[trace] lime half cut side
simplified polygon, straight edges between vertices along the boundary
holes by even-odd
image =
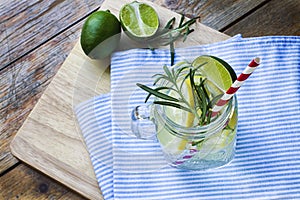
[[[228,63],[221,59],[213,56],[207,55],[197,57],[193,62],[192,65],[193,67],[197,67],[201,65],[201,70],[204,76],[208,77],[210,80],[214,82],[217,86],[225,91],[230,88],[232,84],[237,78],[235,71],[233,69]]]
[[[152,37],[157,31],[159,27],[159,20],[158,15],[155,10],[151,6],[147,4],[134,1],[134,2],[126,4],[121,8],[119,15],[120,21],[123,29],[128,36],[134,39],[143,39]]]

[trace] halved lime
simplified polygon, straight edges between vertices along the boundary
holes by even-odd
[[[193,62],[192,65],[195,67],[197,67],[203,64],[204,64],[201,68],[203,75],[207,77],[217,85],[217,86],[226,91],[237,78],[235,71],[232,68],[228,63],[221,59],[220,58],[208,55],[198,56]]]
[[[151,6],[147,4],[134,1],[134,2],[126,4],[121,8],[119,15],[120,21],[123,29],[126,34],[133,39],[137,40],[141,40],[149,38],[154,35],[157,31],[159,27],[159,19],[157,14],[155,10]]]

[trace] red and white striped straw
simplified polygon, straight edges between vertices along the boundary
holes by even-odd
[[[257,58],[254,58],[239,76],[237,79],[226,92],[216,104],[212,109],[212,117],[215,117],[219,112],[221,110],[237,91],[245,81],[259,65],[260,63],[260,58],[256,57]]]

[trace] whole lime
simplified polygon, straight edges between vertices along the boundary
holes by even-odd
[[[113,14],[108,11],[104,11],[100,10],[93,13],[88,17],[84,23],[82,28],[80,42],[83,50],[86,55],[93,59],[102,59],[109,56],[113,51],[117,48],[120,41],[121,26],[119,20]]]

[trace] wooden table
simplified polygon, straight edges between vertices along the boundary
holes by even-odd
[[[56,73],[79,38],[82,24],[86,17],[101,6],[102,1],[88,0],[83,1],[75,0],[50,0],[46,1],[30,0],[22,0],[14,1],[0,0],[0,64],[0,130],[0,199],[86,199],[80,195],[58,182],[25,164],[21,162],[11,154],[9,146],[11,141],[37,102],[39,98]],[[300,35],[300,2],[296,0],[263,0],[241,1],[230,0],[218,1],[214,0],[202,1],[196,1],[180,0],[176,1],[166,0],[152,0],[152,2],[188,16],[201,16],[201,23],[231,36],[240,33],[245,37],[268,35]]]

